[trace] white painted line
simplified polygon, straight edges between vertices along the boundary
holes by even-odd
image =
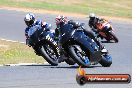
[[[1,38],[0,39],[1,40],[2,40],[10,42],[20,43],[25,44],[25,42],[16,41],[7,39]]]
[[[32,65],[39,65],[50,64],[47,62],[42,63],[44,64],[40,63],[22,63],[14,64],[10,64],[0,65],[1,66],[19,66]]]
[[[31,63],[20,63],[18,64],[12,64],[0,65],[3,66],[20,66],[33,65],[43,65],[43,64]]]
[[[50,64],[48,62],[44,62],[44,64]]]
[[[0,65],[1,66],[25,66],[28,65],[26,66],[30,65],[28,66],[37,65],[35,66],[40,65],[50,64],[47,62],[42,63],[44,64],[40,63],[22,63],[14,64],[10,64]],[[67,64],[65,62],[61,62],[63,64]]]
[[[0,65],[0,67],[3,66],[5,65]]]

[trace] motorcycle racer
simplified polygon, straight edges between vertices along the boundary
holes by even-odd
[[[55,30],[55,35],[57,39],[61,31],[60,30],[61,26],[62,26],[67,23],[73,25],[73,28],[76,29],[82,26],[81,23],[71,20],[68,21],[67,17],[63,16],[60,16],[60,15],[56,17],[56,20],[55,18],[57,28]],[[92,32],[83,27],[83,30],[85,34],[94,40],[95,40],[95,41],[98,45],[100,48],[104,48],[104,47],[100,42],[94,35]]]
[[[103,21],[108,21],[103,18],[100,18],[95,15],[94,13],[90,13],[89,16],[90,20],[89,18],[89,23],[88,24],[91,29],[92,27],[92,29],[96,34],[100,31],[97,27],[97,24]]]
[[[89,25],[88,23],[89,27],[93,30],[93,33],[94,31],[98,39],[100,36],[101,39],[105,39],[104,38],[108,41],[110,42],[111,40],[115,42],[116,43],[119,41],[117,37],[115,36],[114,29],[108,20],[103,19],[105,18],[100,18],[96,16],[95,15],[94,13],[90,13],[89,16],[90,20],[89,18]]]
[[[30,31],[30,28],[34,26],[38,26],[38,30],[42,30],[49,31],[51,28],[51,24],[46,23],[48,22],[43,22],[40,20],[36,20],[34,14],[33,13],[30,13],[26,14],[26,16],[24,18],[25,23],[27,27],[26,27],[25,31],[26,41],[26,45],[30,46],[29,47],[33,46],[33,43],[30,39],[30,37],[33,33],[34,32],[36,31],[31,29]],[[37,50],[34,46],[33,49],[34,49],[36,54],[37,54]]]
[[[86,28],[82,28],[83,25],[80,23],[79,22],[76,22],[72,20],[67,20],[67,17],[64,16],[57,16],[55,20],[56,21],[56,26],[58,27],[55,29],[56,32],[55,32],[56,37],[58,37],[59,38],[59,42],[60,44],[59,45],[60,45],[60,47],[62,47],[62,48],[60,48],[60,55],[61,55],[61,51],[63,52],[63,49],[67,51],[67,49],[70,49],[70,50],[68,50],[71,53],[74,55],[75,55],[76,52],[74,53],[72,52],[72,49],[75,50],[77,49],[71,48],[72,47],[72,44],[71,43],[73,43],[73,45],[74,45],[74,43],[77,43],[75,45],[78,44],[78,42],[76,42],[76,38],[78,37],[78,34],[80,38],[78,39],[79,43],[82,43],[82,44],[85,43],[86,46],[87,48],[87,45],[89,46],[89,44],[91,44],[90,41],[87,41],[87,39],[89,39],[92,40],[93,43],[95,43],[98,46],[96,47],[98,50],[96,50],[105,57],[103,57],[101,56],[103,59],[100,60],[101,65],[105,66],[102,63],[104,63],[108,61],[106,59],[108,59],[108,57],[107,56],[109,56],[108,51],[105,49],[105,47],[102,45],[102,43],[97,40],[96,40],[96,38],[94,37],[94,35],[92,35],[94,38],[93,38],[91,36],[89,36],[90,35],[89,30],[88,33],[85,30],[88,30]],[[85,59],[81,59],[82,60],[82,62],[84,62],[84,63],[79,62],[80,60],[79,60],[80,56],[79,56],[79,58],[75,59],[76,58],[76,56],[74,57],[71,55],[72,58],[74,58],[75,61],[77,61],[78,64],[83,64],[83,65],[86,64],[89,62],[88,59],[85,58]],[[99,58],[99,56],[96,53],[95,58]],[[108,66],[110,66],[111,65],[111,62],[108,62]],[[98,62],[97,63],[96,62],[94,62],[90,64],[97,64]],[[80,30],[81,32],[77,32],[77,30]],[[80,41],[84,39],[86,39],[86,41],[84,40],[84,41]],[[74,35],[74,29],[75,29],[75,35]],[[70,43],[71,44],[71,46],[68,43]],[[76,47],[76,46],[73,46],[73,47]],[[72,41],[74,41],[74,43]],[[87,42],[86,44],[85,42]],[[76,37],[73,37],[76,36]],[[75,42],[74,39],[75,39]],[[76,30],[76,29],[78,29]],[[86,37],[86,36],[88,36]],[[68,39],[68,38],[70,38]],[[72,39],[70,40],[70,39]],[[103,59],[105,59],[103,60]],[[83,36],[83,37],[82,36]],[[85,36],[85,37],[84,37]],[[88,38],[87,38],[88,37]],[[82,38],[82,39],[81,39]],[[72,40],[73,39],[73,40]],[[61,50],[62,49],[62,50]],[[80,49],[79,49],[80,50]],[[71,51],[70,50],[71,50]],[[80,51],[81,52],[81,51]],[[91,54],[92,55],[92,54]],[[78,55],[77,55],[78,56]],[[85,62],[84,61],[85,61]]]

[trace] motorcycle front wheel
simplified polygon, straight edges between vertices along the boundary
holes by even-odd
[[[115,42],[118,43],[119,41],[114,32],[112,31],[111,30],[110,35]]]
[[[79,66],[88,67],[90,66],[90,60],[88,56],[84,50],[84,49],[80,47],[82,46],[76,45],[70,45],[69,48],[69,52],[70,56],[75,60],[73,61],[77,61],[76,62]]]
[[[47,62],[53,66],[57,66],[58,64],[58,55],[56,47],[52,44],[50,44],[46,42],[46,43],[41,46],[40,51],[42,56]]]

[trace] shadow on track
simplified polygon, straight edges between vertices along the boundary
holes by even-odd
[[[49,67],[52,68],[64,68],[75,69],[80,67],[78,66],[57,66],[55,67]],[[84,68],[92,68],[101,67],[103,66],[92,66],[88,67],[81,67]]]
[[[100,41],[103,43],[116,43],[113,41]]]
[[[54,66],[47,64],[43,64],[39,65],[22,65],[25,66],[40,66],[46,68],[62,68],[75,69],[80,67],[77,65],[69,66],[71,65],[66,65],[66,63],[63,67],[62,65]],[[103,67],[101,66],[96,66],[98,65],[93,66],[93,65],[89,67],[81,67],[84,68],[92,68]]]

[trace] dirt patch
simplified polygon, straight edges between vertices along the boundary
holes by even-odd
[[[43,2],[56,4],[67,5],[76,4],[85,3],[85,1],[81,0],[71,0],[69,3],[69,0],[14,0],[12,1],[23,2]]]
[[[43,13],[49,14],[62,15],[73,17],[81,18],[85,18],[89,16],[87,15],[76,13],[70,13],[59,11],[47,10],[39,9],[25,8],[14,7],[4,6],[0,6],[0,9],[15,10],[18,11],[31,12],[36,13],[40,13],[45,14]],[[132,22],[132,19],[126,18],[117,17],[105,16],[99,16],[102,17],[108,20],[116,20],[123,21]]]

